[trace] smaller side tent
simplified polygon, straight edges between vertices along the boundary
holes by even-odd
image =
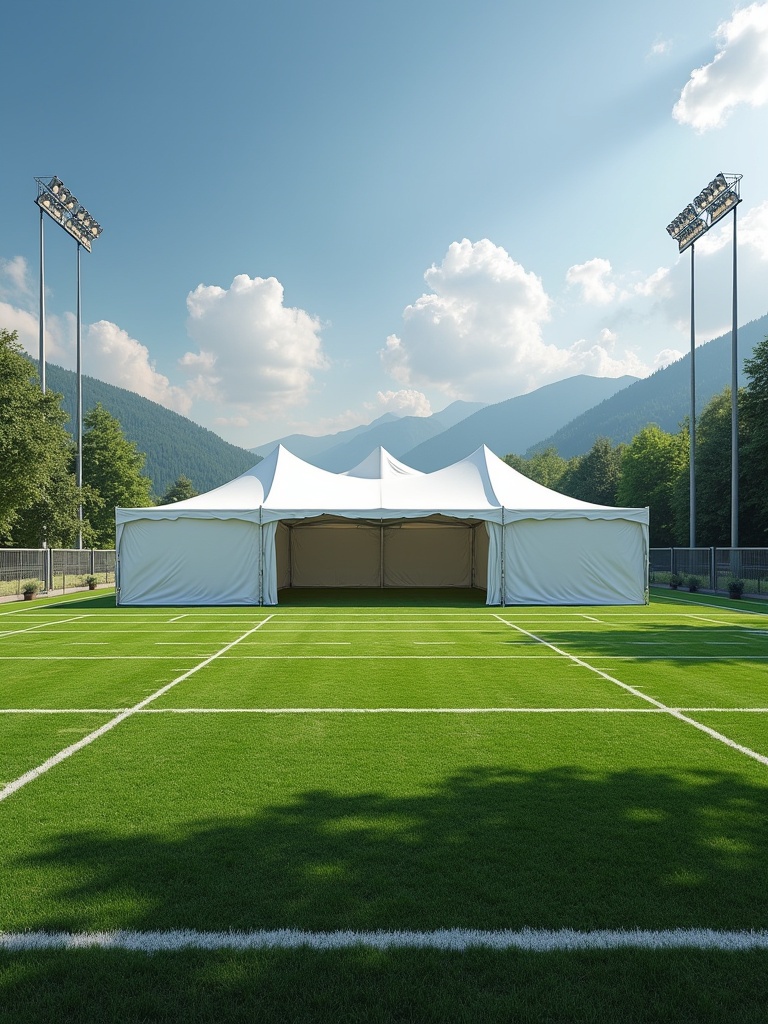
[[[279,591],[287,587],[483,587],[489,604],[641,604],[647,598],[648,510],[613,508],[582,502],[550,490],[517,473],[483,446],[464,460],[432,473],[419,473],[378,448],[360,466],[340,475],[307,464],[280,446],[255,468],[217,489],[176,504],[143,509],[117,509],[117,601],[122,605],[277,604]]]

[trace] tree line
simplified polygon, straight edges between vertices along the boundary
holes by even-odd
[[[690,475],[689,470],[690,434],[687,418],[673,434],[652,423],[640,430],[629,444],[613,444],[607,437],[598,438],[588,453],[565,461],[552,446],[526,458],[513,454],[504,457],[508,465],[543,485],[576,498],[599,504],[650,508],[650,546],[688,546],[689,540]],[[743,362],[748,384],[738,392],[739,490],[739,545],[760,547],[768,545],[768,337],[755,346],[752,356]],[[727,387],[709,401],[697,420],[695,461],[696,477],[696,546],[729,547],[731,539],[731,390]]]
[[[68,416],[62,407],[62,395],[54,391],[41,392],[37,372],[24,353],[16,334],[0,328],[0,547],[74,547],[81,527],[84,547],[109,548],[115,546],[115,507],[143,507],[153,504],[152,482],[143,472],[146,456],[124,436],[121,424],[99,403],[83,418],[83,488],[78,488],[76,480],[76,443],[65,428]],[[182,476],[159,501],[165,503],[194,495],[193,485]],[[81,523],[78,509],[84,510]]]
[[[57,392],[41,392],[36,370],[25,355],[15,333],[0,329],[0,546],[29,547],[73,547],[80,529],[79,506],[83,507],[82,532],[85,547],[111,548],[115,541],[114,507],[139,507],[182,500],[197,494],[190,479],[181,475],[159,500],[152,497],[152,482],[143,472],[146,457],[124,436],[120,422],[99,403],[83,417],[83,490],[77,488],[75,473],[76,446],[64,425],[68,418]],[[650,507],[650,542],[652,546],[687,546],[689,535],[689,426],[685,420],[673,434],[652,423],[640,430],[629,444],[613,444],[607,437],[598,438],[588,453],[566,460],[552,446],[527,458],[512,453],[504,457],[508,465],[547,487],[588,502],[613,506]],[[768,545],[768,338],[758,344],[744,365],[748,384],[739,390],[739,539],[741,547]],[[729,387],[710,401],[698,419],[696,435],[696,537],[698,546],[728,547],[730,543],[731,438],[731,400]]]

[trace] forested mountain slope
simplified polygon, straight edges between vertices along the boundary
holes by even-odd
[[[668,432],[676,432],[690,411],[690,352],[682,359],[631,385],[578,416],[542,441],[528,449],[528,454],[553,445],[564,459],[588,452],[597,438],[603,436],[609,438],[613,444],[630,442],[641,429],[652,422]],[[695,356],[697,416],[711,399],[731,383],[731,332],[696,348]],[[739,328],[738,334],[739,378],[740,386],[744,384],[743,361],[752,354],[754,346],[768,334],[768,314]]]
[[[83,375],[83,410],[85,415],[99,402],[121,423],[124,433],[147,457],[144,472],[152,481],[154,494],[161,495],[182,475],[188,477],[198,492],[208,491],[245,471],[261,460],[259,456],[225,441],[213,432],[158,404],[129,391]],[[64,396],[62,405],[70,416],[68,427],[74,434],[76,402],[76,373],[48,363],[46,370],[47,389],[59,392]]]

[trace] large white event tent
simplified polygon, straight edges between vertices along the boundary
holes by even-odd
[[[427,474],[404,465],[380,447],[355,469],[339,474],[313,467],[280,446],[253,469],[207,493],[167,506],[116,509],[117,601],[119,605],[275,605],[280,590],[287,587],[479,587],[487,590],[487,605],[597,605],[642,604],[647,600],[648,509],[607,507],[576,500],[537,484],[511,468],[484,446],[456,464]]]

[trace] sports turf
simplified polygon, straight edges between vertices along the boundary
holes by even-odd
[[[732,929],[744,933],[768,928],[768,620],[763,605],[657,592],[647,608],[486,608],[477,593],[291,592],[278,608],[115,608],[105,595],[0,608],[0,789],[130,708],[127,718],[0,801],[0,933],[51,932],[296,929],[313,932],[466,929]],[[568,952],[359,950],[317,952],[305,949],[141,954],[93,950],[0,952],[0,1020],[238,1021],[243,1020],[758,1021],[768,998],[768,952],[629,950]]]

